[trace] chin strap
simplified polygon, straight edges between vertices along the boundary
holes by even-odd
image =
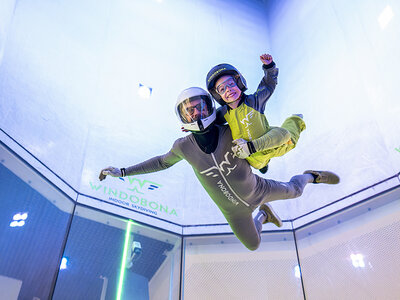
[[[197,122],[197,124],[199,128],[200,131],[203,131],[204,129],[203,123],[200,118]]]

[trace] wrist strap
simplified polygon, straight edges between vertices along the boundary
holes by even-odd
[[[270,69],[276,66],[275,62],[273,60],[271,63],[267,65],[263,64],[263,67],[265,70]]]
[[[123,178],[124,177],[126,176],[126,169],[125,168],[121,168],[120,170]]]
[[[247,142],[248,147],[250,152],[250,154],[256,153],[256,150],[254,144],[253,145],[252,141],[248,141],[250,142]]]

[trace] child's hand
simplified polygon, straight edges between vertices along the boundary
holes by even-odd
[[[233,140],[232,142],[234,146],[231,148],[235,156],[241,159],[244,159],[251,155],[251,150],[249,149],[248,142],[245,140],[241,138],[239,139]]]
[[[272,56],[269,54],[263,54],[260,56],[260,60],[261,60],[263,64],[267,65],[271,63],[273,60]]]

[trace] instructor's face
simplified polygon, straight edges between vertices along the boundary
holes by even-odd
[[[208,110],[206,102],[200,98],[196,99],[194,99],[187,103],[183,103],[183,110],[186,116],[186,120],[189,122],[194,122],[207,117],[208,115]]]

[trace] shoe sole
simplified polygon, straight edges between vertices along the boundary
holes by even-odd
[[[260,206],[260,210],[264,211],[267,215],[267,220],[262,223],[264,224],[268,223],[272,223],[274,224],[278,227],[281,227],[283,224],[281,220],[272,208],[272,207],[264,203]]]
[[[303,174],[312,174],[317,176],[321,176],[321,178],[325,178],[324,177],[328,180],[325,181],[313,182],[319,184],[319,183],[330,184],[338,184],[340,181],[340,177],[334,173],[329,171],[322,171],[310,170],[306,170],[308,171],[304,171]],[[315,179],[318,180],[318,179],[319,178]],[[322,176],[323,175],[325,176]]]

